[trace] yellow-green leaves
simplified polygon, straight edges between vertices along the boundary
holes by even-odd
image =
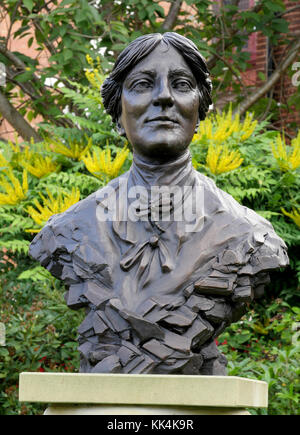
[[[300,228],[300,209],[293,208],[291,213],[288,212],[283,208],[281,209],[284,214],[293,220],[296,225]]]
[[[99,91],[99,102],[101,102],[102,103],[100,95],[100,89],[102,85],[105,78],[103,74],[100,62],[100,57],[98,56],[95,61],[93,60],[89,54],[86,54],[86,59],[91,68],[90,69],[85,71],[85,75],[86,77],[93,89]]]
[[[9,164],[9,163],[5,158],[1,152],[0,154],[0,170],[4,168],[8,168]]]
[[[59,171],[60,165],[54,162],[52,158],[48,156],[45,157],[35,153],[31,153],[29,160],[23,159],[19,161],[19,164],[24,167],[27,171],[33,175],[38,178],[41,178],[53,172]]]
[[[92,155],[89,151],[82,159],[87,169],[95,176],[100,179],[111,179],[117,177],[120,173],[129,153],[128,147],[124,147],[124,148],[117,152],[115,158],[112,159],[110,147],[103,150],[97,149],[98,150],[93,150]]]
[[[297,137],[292,140],[290,146],[285,143],[285,138],[278,135],[276,139],[276,142],[272,144],[272,151],[274,156],[281,171],[284,172],[297,169],[300,165],[300,129],[297,136]]]
[[[208,149],[206,161],[206,165],[209,169],[212,174],[218,175],[222,173],[229,172],[237,168],[242,164],[243,160],[238,150],[230,150],[227,145],[216,145],[216,146],[211,143]]]
[[[196,148],[207,147],[206,159],[204,164],[199,161],[193,160],[193,164],[197,168],[201,166],[208,168],[211,174],[218,175],[230,172],[240,167],[244,160],[239,148],[253,133],[257,125],[257,121],[253,119],[253,114],[247,112],[243,121],[237,113],[233,118],[231,106],[228,111],[209,115],[205,120],[201,122],[199,128],[192,141],[192,148]]]
[[[82,158],[92,146],[92,138],[88,138],[87,142],[83,140],[82,141],[70,140],[68,141],[68,145],[64,144],[61,140],[57,138],[58,139],[47,139],[47,142],[51,150],[56,153],[64,155],[67,157],[80,161]]]
[[[19,180],[14,174],[12,170],[10,169],[4,171],[0,176],[0,205],[15,205],[27,197],[26,196],[28,190],[28,186],[27,171],[23,170],[22,183]]]
[[[47,189],[46,189],[48,197],[44,196],[41,192],[39,194],[43,203],[41,203],[36,199],[34,199],[33,203],[35,207],[31,206],[27,207],[27,211],[30,216],[39,227],[38,229],[26,230],[29,232],[39,232],[42,227],[47,222],[49,218],[55,214],[61,213],[65,211],[74,204],[78,202],[80,198],[80,194],[79,190],[73,188],[71,192],[60,192],[56,197]]]
[[[198,131],[193,138],[193,142],[200,141],[205,139],[213,142],[214,144],[223,143],[229,139],[234,135],[242,142],[249,138],[253,133],[257,125],[257,121],[253,119],[253,114],[247,112],[244,122],[240,120],[239,114],[236,114],[233,119],[231,106],[228,111],[208,116],[205,120],[201,122]]]

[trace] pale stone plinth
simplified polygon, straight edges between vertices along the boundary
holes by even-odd
[[[196,407],[192,408],[186,407],[164,407],[142,406],[125,406],[121,405],[117,406],[93,405],[88,406],[78,405],[52,405],[44,411],[44,415],[250,415],[250,413],[244,409],[226,408],[208,408]]]
[[[156,375],[148,375],[55,373],[20,373],[19,400],[23,402],[38,402],[52,404],[46,411],[45,415],[64,414],[82,414],[123,415],[146,414],[234,414],[239,415],[248,413],[244,408],[263,408],[268,406],[268,386],[265,382],[237,377],[223,376]]]

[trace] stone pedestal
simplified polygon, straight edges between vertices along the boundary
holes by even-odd
[[[55,415],[60,414],[71,415],[144,415],[148,414],[159,415],[210,415],[250,415],[244,408],[263,408],[268,406],[268,386],[265,382],[237,377],[223,376],[158,375],[149,375],[54,373],[20,373],[19,400],[23,402],[37,402],[51,404],[45,411],[45,415]]]

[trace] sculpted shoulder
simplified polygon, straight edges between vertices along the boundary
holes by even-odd
[[[63,270],[68,270],[68,281],[71,274],[71,263],[74,270],[74,263],[77,263],[78,267],[85,262],[93,268],[96,263],[105,264],[105,262],[99,241],[99,228],[97,224],[97,215],[96,215],[98,203],[97,198],[105,196],[105,192],[110,192],[117,188],[119,183],[117,178],[107,185],[72,206],[64,212],[51,217],[43,228],[36,236],[31,243],[29,250],[30,256],[40,262],[45,267],[55,276],[62,279]],[[75,275],[80,276],[83,275],[77,270]],[[90,267],[83,267],[87,270]]]
[[[204,208],[207,214],[211,216],[221,215],[223,220],[225,215],[227,215],[228,223],[235,222],[239,220],[250,226],[257,227],[265,227],[266,230],[273,230],[271,223],[253,210],[237,202],[231,195],[217,187],[214,181],[208,177],[198,173],[198,177],[204,188]]]
[[[38,239],[42,235],[46,228],[51,228],[55,234],[60,234],[67,238],[72,237],[74,232],[80,228],[84,227],[86,230],[94,225],[95,225],[96,213],[97,206],[99,203],[99,198],[104,198],[113,192],[118,190],[120,184],[126,175],[127,173],[109,182],[106,186],[99,189],[70,207],[69,209],[62,213],[54,215],[50,218],[42,230],[38,234],[34,240]]]
[[[248,273],[254,276],[257,272],[272,270],[286,266],[289,262],[287,254],[287,247],[285,243],[276,233],[271,223],[254,211],[238,203],[232,196],[218,188],[213,180],[199,173],[198,179],[203,183],[204,191],[204,211],[205,215],[215,230],[214,232],[218,246],[227,246],[224,252],[228,249],[234,250],[237,255],[237,257],[241,259],[240,264],[244,264],[241,273]],[[220,262],[224,251],[221,249]]]

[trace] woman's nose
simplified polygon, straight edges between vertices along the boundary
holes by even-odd
[[[174,100],[167,80],[161,80],[157,85],[154,90],[153,101],[154,106],[170,107],[174,104]]]

